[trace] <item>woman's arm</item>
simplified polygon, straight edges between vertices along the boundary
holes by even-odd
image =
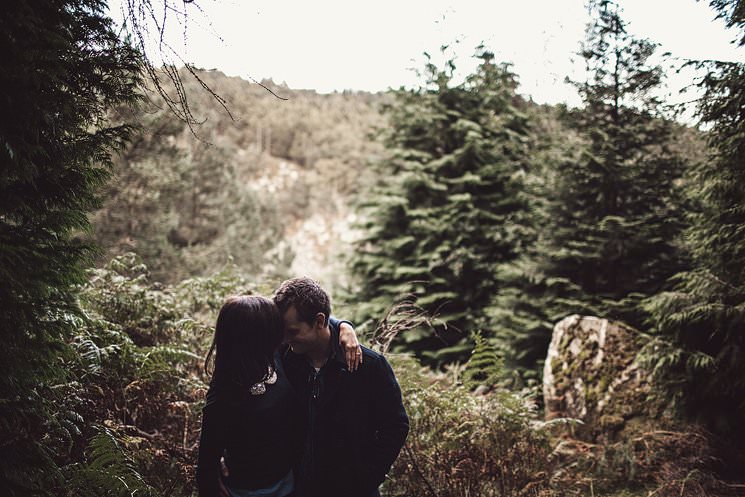
[[[226,427],[219,404],[215,402],[214,395],[208,392],[207,401],[202,414],[202,421],[196,471],[196,479],[199,497],[228,497],[228,493],[222,482],[221,475],[221,461],[226,443]]]
[[[362,362],[362,354],[361,347],[352,323],[346,320],[339,320],[331,315],[329,322],[339,326],[339,342],[344,351],[348,369],[354,372]]]

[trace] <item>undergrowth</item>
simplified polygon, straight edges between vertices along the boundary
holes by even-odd
[[[130,253],[91,273],[89,283],[79,290],[82,311],[71,346],[74,354],[63,357],[70,381],[55,387],[63,400],[56,405],[56,421],[42,442],[63,459],[61,496],[182,497],[194,495],[193,470],[196,458],[201,412],[208,379],[203,375],[203,357],[209,345],[216,312],[227,295],[250,292],[249,286],[229,267],[212,277],[187,280],[171,287],[151,282],[147,268]],[[712,437],[700,430],[648,432],[612,444],[598,445],[571,437],[572,420],[543,421],[533,391],[512,392],[492,382],[500,361],[487,360],[490,351],[483,349],[471,363],[450,366],[440,373],[421,366],[412,356],[389,354],[400,383],[411,424],[410,434],[382,490],[389,497],[526,497],[605,496],[688,497],[745,495],[745,487],[723,483],[714,476],[718,461]],[[372,341],[384,352],[395,334],[404,327],[426,325],[428,317],[409,304],[393,308]]]

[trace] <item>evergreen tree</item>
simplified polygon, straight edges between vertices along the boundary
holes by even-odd
[[[106,126],[106,111],[114,104],[134,102],[139,81],[139,55],[129,44],[122,41],[105,13],[105,2],[98,0],[33,0],[5,2],[0,20],[0,49],[3,54],[0,64],[0,142],[0,309],[0,330],[4,342],[0,350],[0,484],[4,496],[59,495],[60,475],[57,465],[64,462],[65,449],[57,441],[65,421],[56,422],[51,415],[58,390],[50,387],[65,379],[59,359],[66,349],[64,343],[77,311],[72,287],[84,281],[83,265],[91,249],[73,239],[75,231],[88,229],[86,213],[97,205],[96,189],[107,177],[111,151],[127,137],[128,128]]]
[[[672,292],[663,293],[650,300],[649,305],[658,331],[667,339],[668,349],[653,351],[651,357],[660,372],[667,376],[674,391],[683,401],[690,414],[707,422],[714,429],[741,443],[745,440],[745,428],[741,425],[745,415],[745,265],[745,63],[708,62],[699,65],[708,68],[708,73],[700,83],[704,93],[698,104],[698,114],[701,124],[708,126],[709,160],[695,168],[688,186],[689,194],[700,202],[699,209],[691,213],[691,225],[684,235],[685,246],[692,258],[692,268],[673,277],[675,286]],[[738,43],[740,47],[745,46],[745,7],[743,2],[718,0],[710,3],[729,26],[737,26],[743,34]]]
[[[579,152],[574,157],[569,153],[546,175],[543,219],[537,220],[541,235],[535,247],[517,264],[501,268],[505,279],[514,283],[513,289],[499,295],[491,312],[495,329],[510,365],[536,370],[536,361],[545,357],[553,323],[571,313],[591,314],[621,320],[639,327],[646,317],[639,302],[659,291],[669,276],[679,269],[681,262],[675,243],[682,224],[680,212],[681,197],[676,181],[681,177],[684,162],[671,148],[675,126],[664,114],[664,108],[654,93],[661,83],[662,69],[647,62],[656,48],[651,42],[633,38],[627,31],[616,3],[609,0],[598,0],[590,3],[593,20],[589,25],[582,53],[589,76],[587,82],[574,82],[583,100],[583,107],[565,113],[566,122],[578,137]]]
[[[499,265],[496,276],[502,283],[502,287],[486,310],[488,335],[506,366],[503,370],[510,377],[502,379],[514,383],[512,387],[519,388],[528,384],[535,386],[540,378],[539,365],[545,357],[553,325],[567,314],[565,308],[559,305],[552,307],[553,302],[549,296],[554,287],[562,285],[564,279],[547,277],[537,262],[546,248],[545,241],[549,234],[553,201],[550,194],[556,183],[559,166],[579,160],[581,151],[586,144],[577,131],[570,128],[562,118],[565,109],[555,107],[534,113],[534,135],[531,147],[532,169],[524,179],[523,193],[530,208],[528,222],[536,234],[536,242],[525,246],[517,259]]]
[[[401,89],[394,93],[395,102],[387,108],[391,124],[382,137],[389,156],[378,166],[383,181],[363,205],[366,221],[363,227],[366,236],[358,245],[352,267],[362,286],[359,292],[362,319],[380,319],[389,306],[406,296],[415,295],[418,305],[440,318],[436,338],[426,330],[409,330],[402,338],[407,349],[416,351],[437,362],[466,358],[470,347],[465,337],[483,321],[483,309],[500,286],[494,277],[497,264],[514,258],[529,235],[523,228],[524,202],[520,195],[520,176],[527,168],[528,123],[523,110],[526,104],[516,95],[517,79],[506,64],[495,64],[492,53],[479,50],[480,66],[462,84],[452,83],[453,61],[449,61],[443,70],[430,63],[426,67],[426,86],[414,91]]]

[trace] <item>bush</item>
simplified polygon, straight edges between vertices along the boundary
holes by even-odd
[[[496,390],[485,396],[471,393],[468,388],[422,367],[409,356],[392,356],[391,361],[399,379],[411,426],[407,441],[392,471],[392,479],[386,483],[385,490],[392,496],[431,496],[444,497],[467,496],[527,496],[550,495],[548,465],[551,448],[547,434],[536,420],[535,406],[528,398],[503,390]]]
[[[234,276],[231,266],[211,277],[186,280],[178,285],[166,286],[151,282],[148,270],[134,254],[126,254],[112,260],[105,268],[92,271],[90,281],[80,289],[80,301],[84,317],[77,324],[77,330],[71,342],[77,354],[66,366],[77,381],[64,386],[67,390],[66,401],[59,407],[58,418],[65,420],[54,431],[53,436],[69,445],[71,457],[64,469],[65,483],[64,495],[127,495],[137,489],[139,495],[187,496],[192,494],[192,470],[196,454],[201,409],[207,381],[202,372],[203,358],[210,344],[215,314],[227,295],[247,292],[245,282]]]

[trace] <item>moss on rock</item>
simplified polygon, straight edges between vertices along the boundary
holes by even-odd
[[[630,427],[635,431],[659,425],[661,415],[665,412],[664,397],[656,394],[649,374],[635,362],[637,354],[646,341],[644,335],[626,324],[596,317],[572,315],[556,324],[544,370],[544,398],[547,418],[569,417],[582,420],[584,424],[577,429],[576,435],[591,441],[614,441]],[[629,419],[634,419],[634,423],[626,424]]]

